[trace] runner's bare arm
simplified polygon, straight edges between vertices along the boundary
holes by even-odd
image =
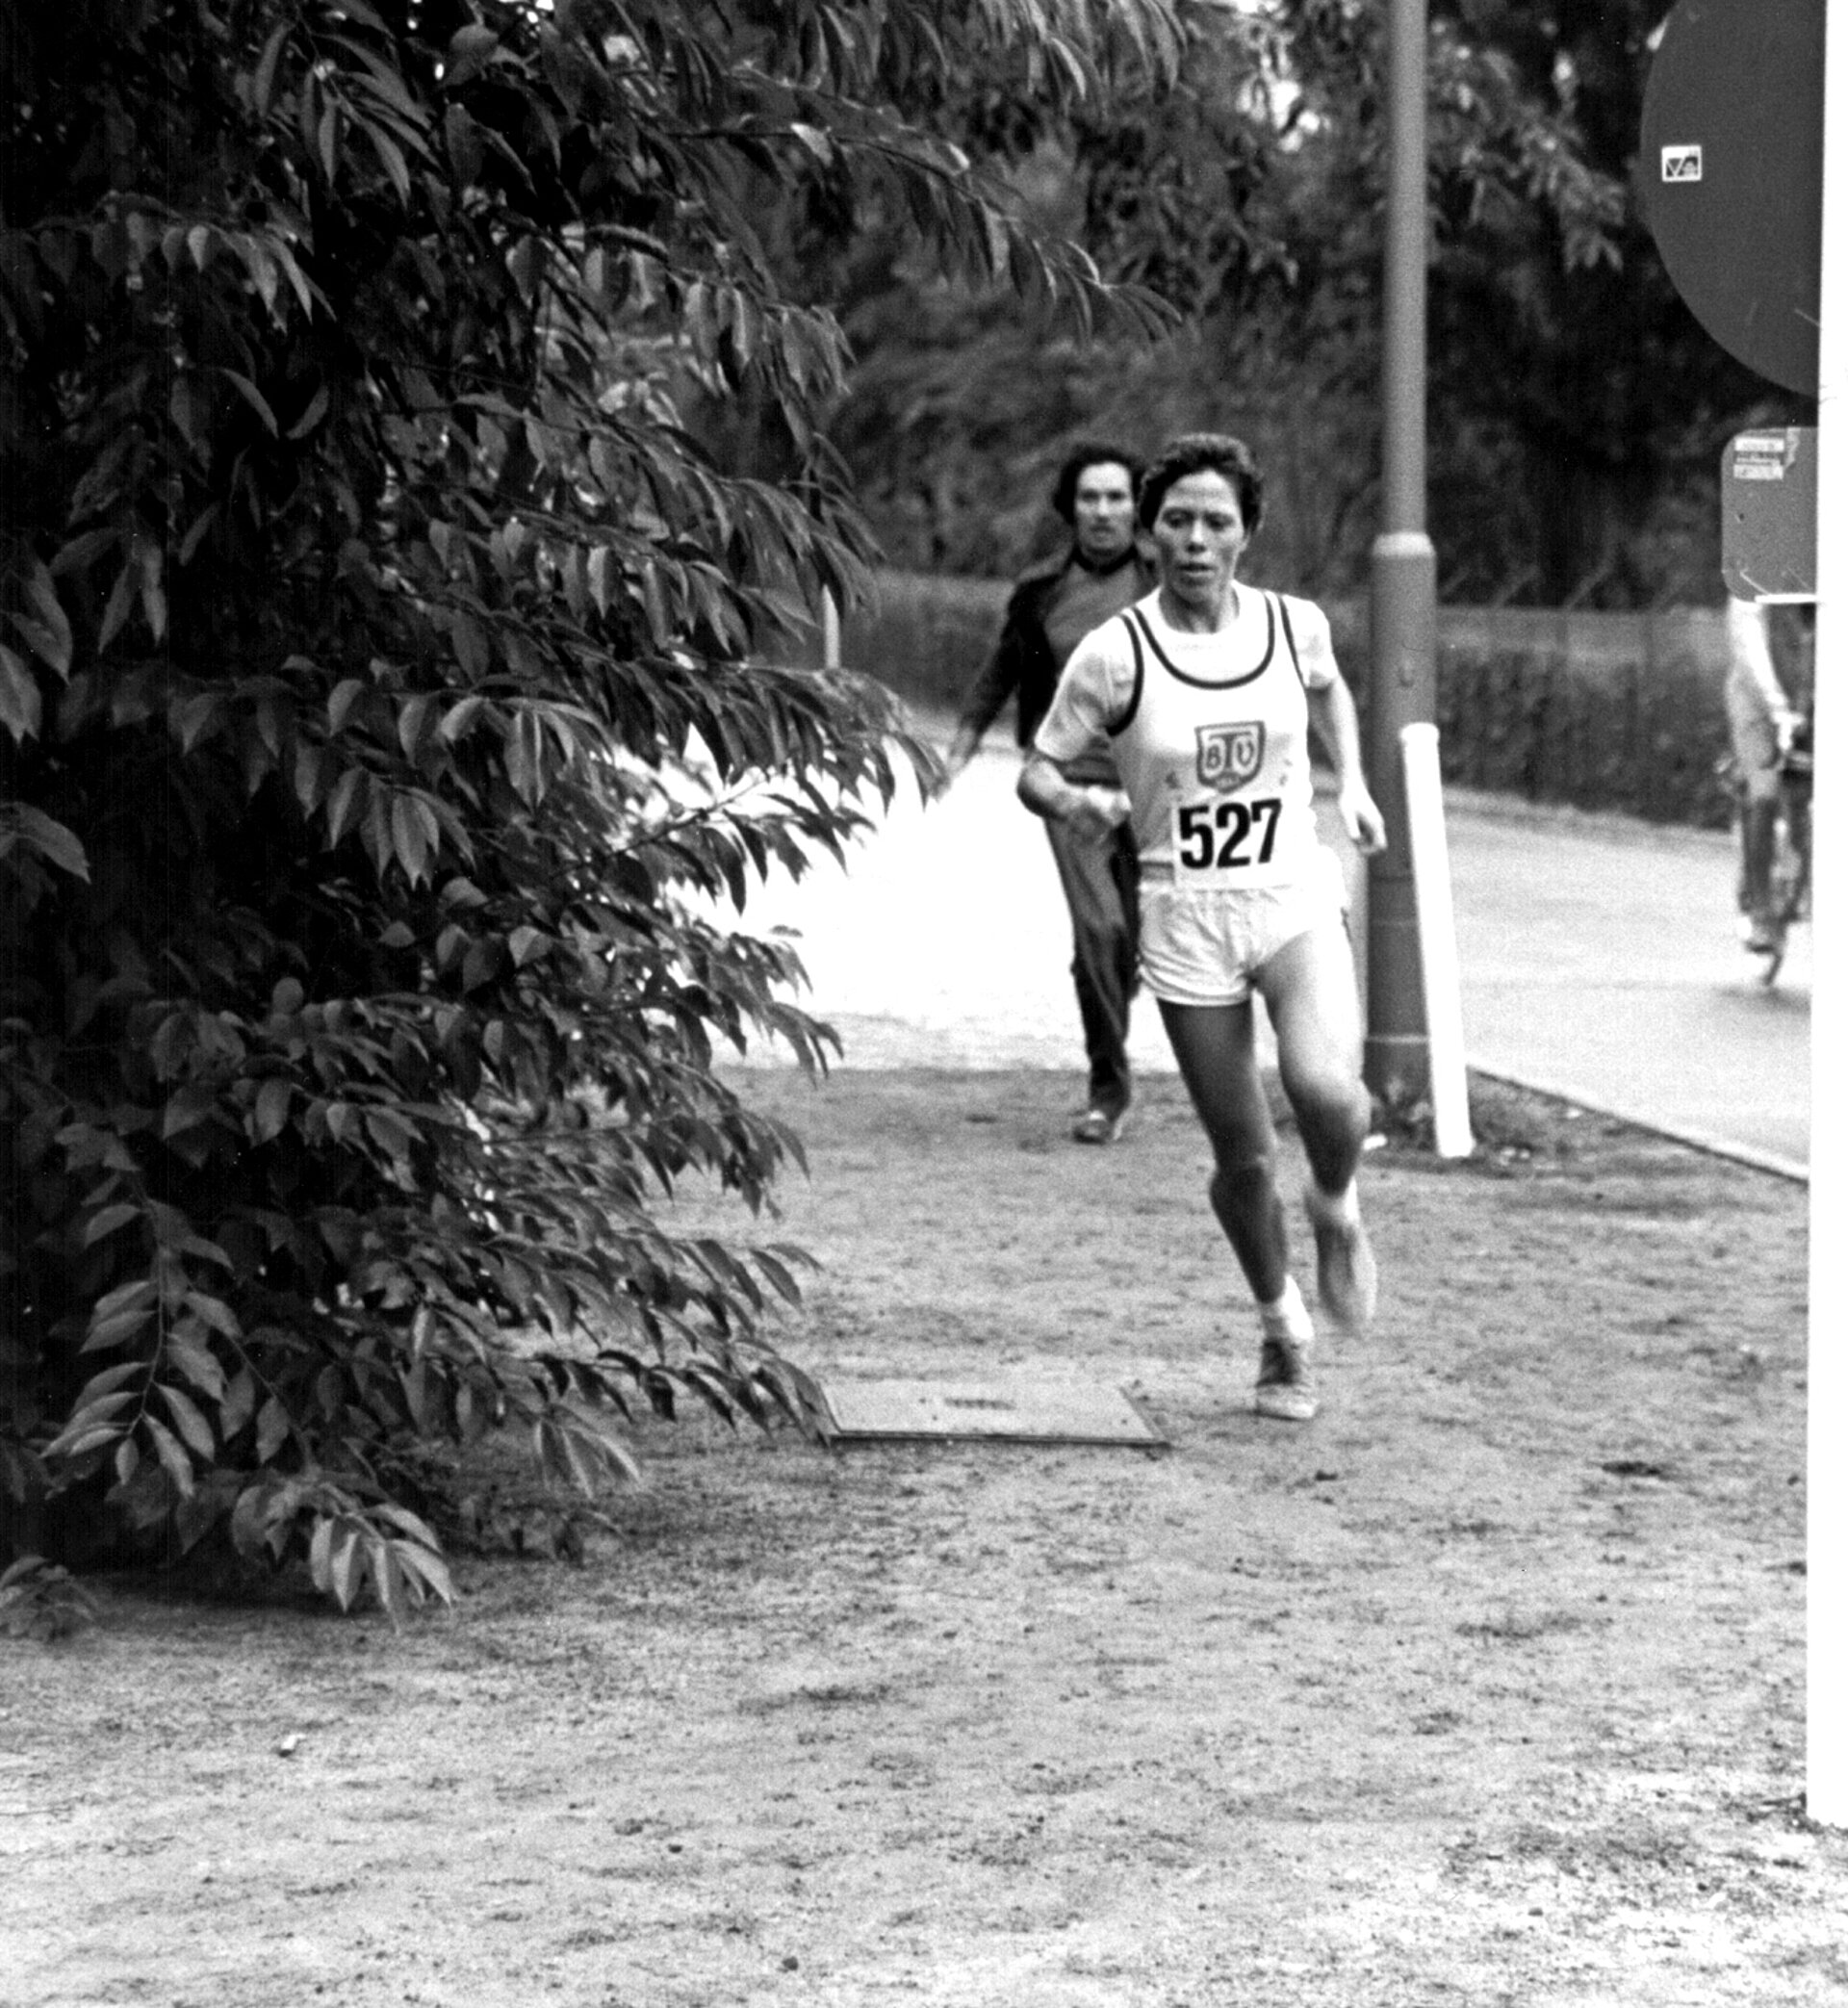
[[[1351,692],[1338,670],[1327,683],[1309,688],[1306,692],[1312,725],[1334,767],[1337,779],[1337,805],[1346,833],[1365,855],[1384,850],[1387,840],[1385,821],[1367,785],[1361,757],[1357,717]]]
[[[1029,810],[1045,819],[1064,823],[1083,834],[1099,837],[1128,819],[1129,800],[1120,790],[1076,785],[1066,780],[1051,759],[1034,749],[1027,754],[1017,784],[1018,797]]]

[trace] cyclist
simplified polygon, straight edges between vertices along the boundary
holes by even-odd
[[[1740,800],[1739,822],[1741,853],[1737,898],[1742,940],[1753,953],[1773,954],[1781,947],[1787,916],[1779,911],[1772,887],[1784,767],[1803,731],[1804,713],[1787,694],[1774,659],[1771,622],[1764,605],[1729,597],[1727,611],[1729,660],[1725,699]],[[1805,619],[1807,647],[1796,651],[1795,681],[1801,682],[1813,632]]]

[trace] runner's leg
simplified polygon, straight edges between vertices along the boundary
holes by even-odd
[[[1360,1074],[1361,1033],[1351,949],[1340,921],[1328,920],[1295,938],[1264,965],[1255,977],[1277,1036],[1280,1072],[1309,1161],[1313,1179],[1305,1195],[1316,1241],[1319,1292],[1322,1307],[1346,1331],[1362,1333],[1372,1323],[1377,1300],[1377,1269],[1360,1215],[1355,1175],[1371,1120],[1371,1099]]]
[[[1131,1102],[1131,1085],[1127,1047],[1130,998],[1136,970],[1133,921],[1126,915],[1118,861],[1118,832],[1100,840],[1082,837],[1061,824],[1047,823],[1047,832],[1071,920],[1073,942],[1072,974],[1087,1049],[1090,1106],[1116,1119]]]
[[[1213,1208],[1258,1303],[1272,1303],[1283,1295],[1289,1277],[1287,1231],[1275,1185],[1275,1135],[1257,1065],[1252,1004],[1192,1006],[1160,1001],[1161,1015],[1183,1078],[1213,1150],[1215,1169],[1209,1189]]]
[[[1340,1196],[1352,1183],[1371,1121],[1371,1099],[1359,1071],[1362,1039],[1351,947],[1340,921],[1331,919],[1294,939],[1266,963],[1255,977],[1276,1034],[1281,1083],[1296,1117],[1316,1185],[1324,1196]]]
[[[1112,946],[1115,978],[1125,1001],[1124,1016],[1125,1030],[1127,1025],[1127,1002],[1140,990],[1140,861],[1136,837],[1127,823],[1116,831],[1109,858],[1109,870],[1117,897]]]

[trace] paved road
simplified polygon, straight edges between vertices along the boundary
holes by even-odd
[[[1637,1120],[1797,1170],[1808,1166],[1810,1126],[1810,965],[1809,929],[1798,928],[1776,988],[1767,991],[1732,935],[1734,846],[1725,835],[1663,831],[1615,818],[1509,817],[1464,803],[1449,812],[1466,1046],[1472,1064],[1545,1086]]]
[[[1617,819],[1525,812],[1481,797],[1452,797],[1447,811],[1470,1064],[1793,1172],[1808,1165],[1810,984],[1808,931],[1800,930],[1777,990],[1766,993],[1732,939],[1732,845],[1722,834],[1661,831]],[[746,925],[796,927],[813,987],[808,1005],[843,1034],[846,1067],[1067,1068],[1081,1095],[1082,1059],[1067,970],[1070,949],[1054,868],[1040,827],[1014,800],[1016,760],[1010,748],[987,748],[942,800],[925,809],[908,785],[878,835],[860,846],[846,874],[826,861],[798,886],[781,882],[752,895]],[[1135,1009],[1131,1058],[1144,1069],[1172,1070],[1156,1012],[1145,1000]]]

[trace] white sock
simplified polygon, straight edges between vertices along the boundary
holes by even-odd
[[[1272,1302],[1260,1302],[1258,1306],[1261,1322],[1266,1332],[1296,1338],[1306,1338],[1312,1335],[1312,1324],[1296,1279],[1292,1275],[1287,1277],[1282,1294]]]

